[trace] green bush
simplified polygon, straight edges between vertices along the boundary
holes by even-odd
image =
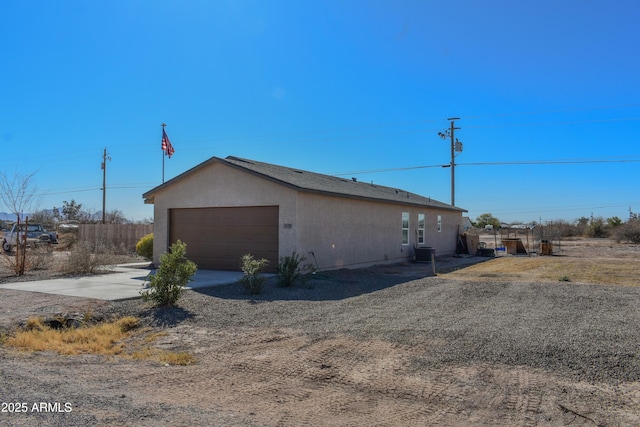
[[[242,255],[240,266],[243,272],[243,276],[240,281],[247,291],[251,294],[257,294],[261,293],[266,278],[260,273],[268,263],[268,260],[264,259],[257,260],[251,254]]]
[[[151,301],[157,305],[164,306],[174,305],[182,295],[185,287],[197,270],[197,267],[195,263],[185,258],[186,250],[186,244],[179,240],[171,246],[169,251],[161,255],[160,260],[160,265],[155,274],[150,277],[150,287],[140,292],[145,301]]]
[[[299,256],[297,253],[293,252],[291,256],[281,257],[277,269],[277,275],[279,284],[284,287],[291,287],[294,283],[302,274],[302,269],[299,265],[307,259],[303,256]]]
[[[147,259],[151,260],[153,257],[153,232],[144,236],[137,242],[136,247],[136,252],[141,256]]]

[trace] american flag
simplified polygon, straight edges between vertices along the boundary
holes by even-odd
[[[173,155],[175,151],[164,129],[163,128],[163,132],[161,146],[162,149],[169,158]]]

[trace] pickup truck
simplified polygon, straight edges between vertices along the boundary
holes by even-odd
[[[5,252],[11,252],[12,248],[18,244],[24,242],[24,234],[26,228],[26,241],[27,245],[34,248],[41,245],[47,245],[49,248],[51,244],[58,244],[57,233],[53,232],[49,232],[40,224],[19,224],[15,223],[12,227],[0,240],[2,247]]]

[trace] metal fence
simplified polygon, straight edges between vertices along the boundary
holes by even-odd
[[[136,243],[145,235],[153,232],[153,224],[79,224],[79,241],[84,241],[95,245],[99,243],[121,247],[132,250],[135,250]]]

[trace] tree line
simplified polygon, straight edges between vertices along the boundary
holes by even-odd
[[[616,216],[607,218],[601,217],[581,217],[573,221],[561,220],[547,221],[543,223],[533,222],[527,224],[533,226],[540,226],[548,230],[549,238],[578,237],[603,238],[610,238],[620,242],[640,243],[640,215],[636,213],[632,213],[626,222]],[[471,221],[473,226],[479,228],[484,228],[488,225],[492,226],[496,230],[502,227],[501,221],[490,213],[485,213],[478,216],[475,221]]]

